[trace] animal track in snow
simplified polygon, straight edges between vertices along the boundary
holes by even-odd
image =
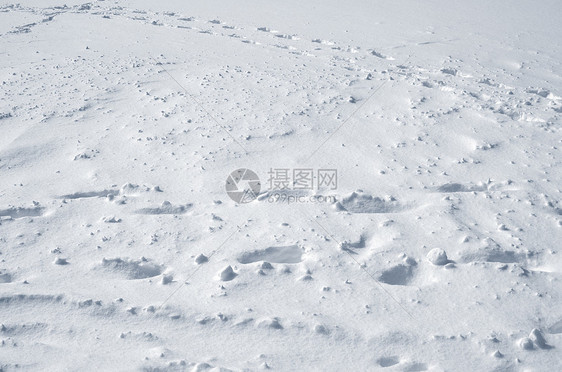
[[[8,272],[3,271],[5,270],[0,270],[0,284],[5,283],[11,283],[12,281],[12,275]]]
[[[388,357],[382,357],[378,359],[377,360],[377,364],[381,367],[390,367],[395,365],[399,363],[399,358],[396,356],[390,356]]]
[[[42,216],[45,208],[41,207],[26,208],[22,207],[11,207],[11,208],[0,210],[0,217],[9,217],[15,219],[26,217],[37,217]]]
[[[465,185],[458,183],[450,183],[439,186],[436,191],[442,193],[468,192],[479,191],[486,191],[488,188],[484,185]]]
[[[62,295],[53,295],[31,294],[30,295],[24,294],[15,294],[13,295],[7,295],[0,297],[0,304],[5,305],[11,305],[20,303],[28,305],[31,303],[43,303],[41,304],[60,302],[64,299]]]
[[[279,38],[281,38],[291,40],[299,40],[301,39],[294,35],[282,34],[276,34],[275,36]]]
[[[164,201],[159,207],[147,208],[142,208],[135,211],[135,213],[140,214],[150,215],[173,214],[183,214],[187,212],[192,206],[192,204],[181,205],[173,206],[169,201]]]
[[[375,50],[372,50],[371,53],[374,56],[382,59],[389,60],[394,60],[394,58],[393,57],[389,57]]]
[[[347,251],[351,253],[355,253],[354,249],[360,249],[365,248],[366,244],[366,240],[365,236],[361,235],[357,241],[352,242],[348,241],[344,241],[339,244],[341,250]]]
[[[457,74],[457,70],[452,68],[445,68],[441,69],[441,71],[443,74],[447,74],[449,75],[456,76]]]
[[[323,44],[323,45],[327,45],[331,46],[335,44],[336,43],[326,40],[316,39],[312,39],[314,40],[310,40],[314,43]]]
[[[153,263],[144,257],[138,260],[115,258],[109,259],[103,258],[99,267],[107,271],[121,275],[130,280],[150,278],[161,274],[164,270],[162,266]]]
[[[404,264],[399,264],[383,271],[378,278],[379,281],[390,285],[407,285],[412,279],[414,270],[413,266]]]
[[[486,246],[477,248],[465,252],[461,254],[461,261],[465,263],[472,262],[487,262],[510,263],[523,263],[527,256],[522,252],[518,252],[513,250],[506,250],[494,241],[490,239],[486,239]]]
[[[238,257],[238,261],[243,264],[247,264],[255,262],[262,261],[277,263],[298,263],[302,261],[302,249],[296,245],[290,245],[292,246],[269,247],[263,250],[257,250],[250,252],[245,252]]]
[[[354,192],[348,196],[343,198],[341,201],[336,203],[337,210],[346,211],[353,213],[396,213],[405,210],[404,206],[400,205],[397,200],[391,197],[384,199],[365,194],[361,192]]]
[[[62,199],[71,199],[96,198],[103,198],[109,196],[115,196],[119,194],[118,190],[109,189],[105,189],[107,190],[97,191],[77,192],[60,196],[57,198]]]

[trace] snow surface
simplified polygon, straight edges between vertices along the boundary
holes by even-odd
[[[0,370],[131,370],[428,371],[558,371],[562,365],[562,134],[562,6],[560,1],[359,0],[119,1],[36,0],[13,3],[1,0],[0,15]],[[338,189],[288,192],[290,198],[333,195],[338,202],[277,202],[265,189],[270,168],[338,169]],[[225,182],[231,171],[247,167],[260,175],[263,195],[249,203],[237,204],[225,193]]]

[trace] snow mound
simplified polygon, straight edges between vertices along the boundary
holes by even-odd
[[[237,275],[234,271],[232,267],[229,265],[220,272],[219,276],[221,281],[230,281],[234,279]]]
[[[437,265],[444,265],[448,263],[448,259],[447,255],[445,251],[439,248],[434,248],[427,254],[427,258],[432,264]]]

